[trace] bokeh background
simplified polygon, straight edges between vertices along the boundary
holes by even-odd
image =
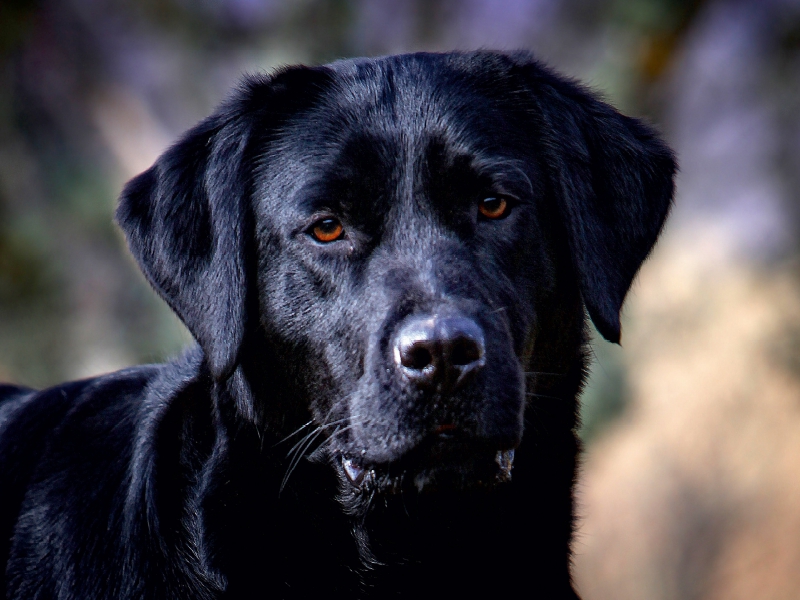
[[[347,56],[476,47],[529,48],[558,69],[587,82],[625,112],[654,121],[677,151],[681,166],[676,207],[666,233],[631,292],[626,306],[622,349],[597,339],[595,364],[583,406],[586,452],[578,489],[581,516],[575,546],[575,577],[585,600],[795,599],[800,597],[800,267],[797,242],[800,225],[800,0],[51,0],[1,0],[0,5],[0,378],[37,387],[171,356],[191,339],[138,273],[111,218],[123,182],[148,167],[169,142],[212,110],[244,71],[269,70],[286,63],[320,63]]]

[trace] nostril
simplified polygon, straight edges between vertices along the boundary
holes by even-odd
[[[477,341],[471,338],[465,337],[461,337],[454,341],[451,348],[450,361],[453,366],[464,366],[469,365],[479,360],[482,356],[481,348]]]
[[[422,344],[414,344],[402,351],[401,349],[401,364],[408,368],[416,370],[422,370],[433,363],[433,356],[429,348]]]
[[[421,387],[436,385],[449,393],[471,380],[483,368],[485,361],[484,333],[475,320],[460,316],[430,316],[412,318],[405,323],[398,333],[393,350],[395,362],[406,379]]]

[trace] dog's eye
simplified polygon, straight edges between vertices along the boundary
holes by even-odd
[[[507,200],[501,197],[489,197],[480,201],[478,207],[480,214],[489,219],[499,219],[504,217],[510,212],[510,206]]]
[[[311,236],[319,242],[328,243],[338,240],[343,236],[344,230],[342,223],[338,219],[331,217],[321,219],[313,224],[310,230]]]

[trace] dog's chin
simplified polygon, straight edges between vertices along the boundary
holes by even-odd
[[[420,493],[424,494],[450,491],[489,490],[511,482],[514,459],[514,450],[466,449],[463,444],[451,443],[438,443],[416,451],[396,461],[380,464],[365,464],[357,458],[344,454],[338,455],[338,462],[345,482],[353,491],[380,494]]]

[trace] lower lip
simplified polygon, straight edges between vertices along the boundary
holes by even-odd
[[[371,468],[366,468],[353,459],[348,457],[342,457],[341,462],[342,468],[348,480],[357,487],[360,487],[366,480],[375,478],[375,471]],[[511,478],[514,463],[515,451],[513,450],[498,451],[495,456],[495,462],[499,468],[496,477],[498,482],[509,482]]]

